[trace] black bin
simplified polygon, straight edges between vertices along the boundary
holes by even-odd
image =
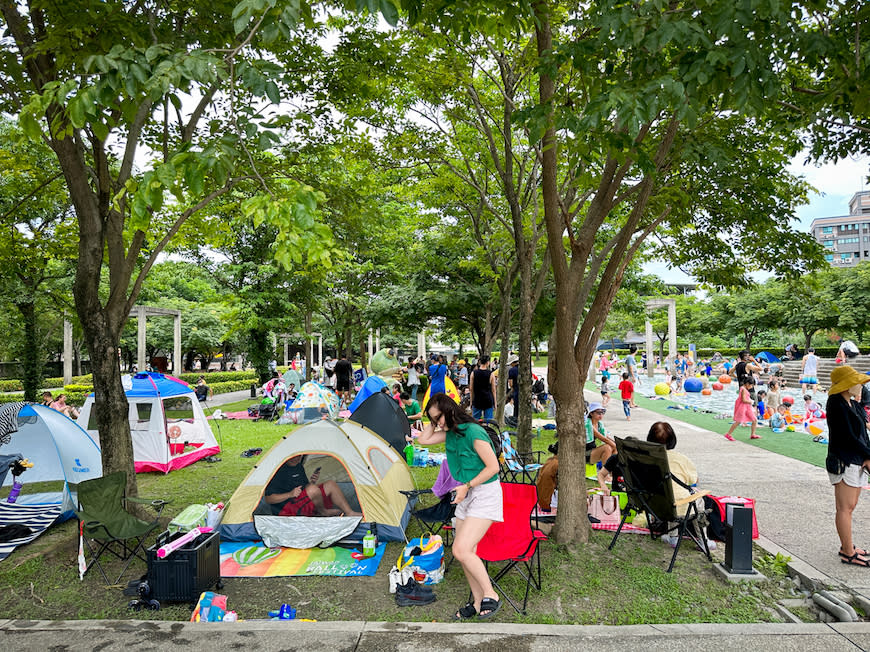
[[[196,602],[201,593],[220,583],[220,538],[218,531],[202,534],[162,559],[157,557],[157,550],[165,544],[183,536],[185,532],[172,534],[166,531],[159,535],[157,541],[147,552],[148,577],[153,598],[159,601]]]

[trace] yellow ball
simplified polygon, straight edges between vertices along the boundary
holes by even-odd
[[[659,382],[654,386],[654,390],[655,394],[661,396],[669,394],[671,390],[669,385],[663,382]]]

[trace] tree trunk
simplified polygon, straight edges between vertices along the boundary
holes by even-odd
[[[304,380],[307,382],[313,378],[312,370],[313,366],[313,351],[314,351],[312,335],[312,314],[308,311],[304,317],[304,325],[306,341],[306,351],[305,376]]]
[[[23,370],[22,379],[25,401],[36,402],[43,379],[44,359],[40,346],[35,302],[30,300],[15,304],[22,317],[24,336],[24,345],[22,353]]]
[[[496,389],[496,409],[493,416],[498,423],[503,423],[504,408],[506,400],[507,378],[509,370],[507,363],[510,351],[510,321],[511,307],[510,286],[502,292],[502,317],[500,321],[501,327],[499,334],[500,343],[501,347]]]
[[[103,312],[89,313],[79,309],[79,317],[88,349],[91,353],[91,366],[95,397],[93,409],[98,424],[104,475],[117,471],[126,471],[128,495],[138,495],[134,466],[133,450],[128,417],[128,404],[121,380],[120,362],[117,354],[120,326],[117,334],[108,324],[108,320]],[[77,298],[76,305],[88,303]]]
[[[560,211],[557,177],[557,144],[552,105],[555,93],[555,83],[546,68],[542,68],[539,77],[539,103],[548,108],[548,124],[542,141],[542,200],[556,288],[556,311],[553,337],[556,346],[550,348],[549,375],[553,396],[557,406],[557,431],[559,435],[559,484],[560,492],[559,509],[553,535],[558,543],[587,542],[590,530],[586,512],[585,455],[585,428],[583,392],[584,373],[579,370],[574,351],[574,307],[577,302],[576,291],[569,283],[568,267],[563,242],[564,222]],[[537,0],[534,4],[537,55],[543,60],[552,48],[552,34],[549,19],[549,7],[546,0]]]
[[[518,421],[517,430],[517,448],[520,453],[530,453],[532,449],[532,407],[530,402],[532,382],[531,337],[533,313],[534,309],[532,278],[532,246],[523,238],[523,250],[516,253],[520,258],[519,338],[518,349],[519,356],[518,399],[515,407]]]

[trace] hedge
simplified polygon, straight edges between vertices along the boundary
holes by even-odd
[[[186,382],[192,386],[196,384],[200,376],[204,376],[207,384],[212,388],[216,384],[225,382],[246,380],[250,382],[252,380],[256,382],[258,378],[257,372],[252,371],[218,372],[210,372],[206,373],[198,372],[181,374],[177,377]]]

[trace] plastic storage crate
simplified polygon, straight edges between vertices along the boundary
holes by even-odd
[[[157,550],[166,543],[181,537],[183,533],[171,534],[166,531],[159,535],[157,541],[147,552],[148,577],[154,599],[159,600],[195,603],[202,592],[216,585],[220,588],[220,537],[217,531],[199,535],[196,539],[162,559],[157,557]]]

